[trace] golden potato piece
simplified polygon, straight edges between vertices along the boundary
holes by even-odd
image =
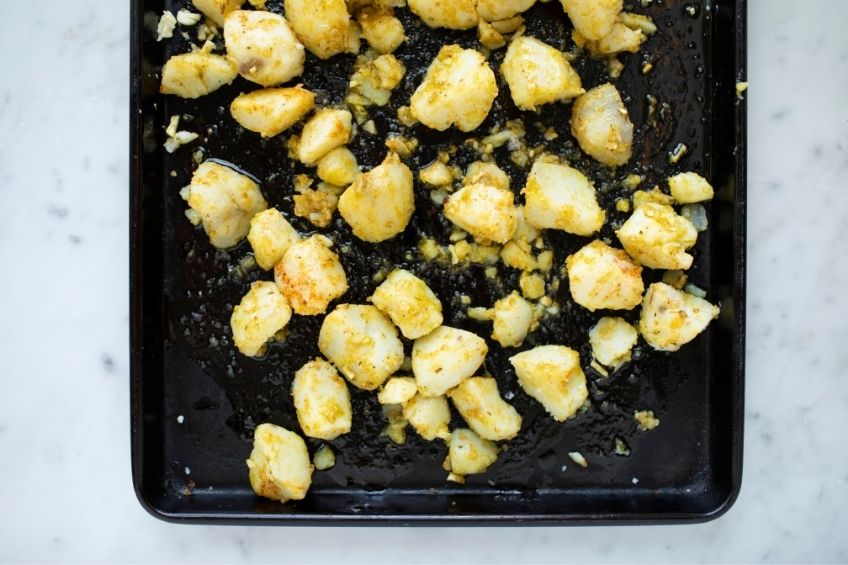
[[[378,286],[370,300],[379,309],[389,316],[407,339],[416,339],[429,333],[442,324],[442,304],[426,283],[426,282],[406,270],[396,269]]]
[[[593,184],[579,171],[566,165],[536,161],[531,169],[524,191],[525,199],[524,216],[529,223],[539,229],[549,228],[558,229],[581,236],[589,236],[601,229],[605,219],[605,213],[599,206]]]
[[[299,241],[291,245],[280,262],[275,267],[275,280],[296,313],[303,315],[317,315],[325,313],[329,304],[347,291],[348,285],[344,269],[336,253],[331,250],[332,242],[323,235],[313,235],[307,239]]]
[[[409,9],[418,16],[431,28],[445,28],[457,30],[471,29],[478,24],[477,0],[408,0]]]
[[[234,309],[231,318],[231,328],[235,345],[242,354],[252,357],[262,353],[265,345],[275,334],[286,326],[290,319],[292,312],[286,300],[274,283],[265,281],[257,281],[252,284],[249,291]]]
[[[172,94],[183,98],[194,99],[210,94],[225,85],[231,84],[238,74],[237,65],[232,58],[199,51],[197,52],[175,55],[169,58],[163,68],[160,92],[164,94]]]
[[[245,0],[192,0],[192,5],[206,16],[214,21],[219,26],[224,25],[225,17],[230,13],[241,8]]]
[[[560,0],[575,29],[586,38],[592,40],[598,40],[609,34],[623,8],[623,0]]]
[[[610,166],[619,166],[628,162],[632,156],[633,128],[628,112],[618,91],[612,84],[607,83],[594,88],[577,98],[573,105],[571,119],[571,131],[583,151],[601,163]]]
[[[284,17],[270,12],[237,10],[226,15],[224,26],[224,35],[227,53],[237,62],[241,77],[267,87],[282,84],[303,73],[305,58],[304,46],[298,41]]]
[[[352,423],[352,411],[349,391],[345,382],[331,364],[321,358],[317,358],[307,363],[296,372],[292,384],[292,394],[299,424],[305,435],[310,437],[327,440],[331,440],[350,431]]]
[[[461,428],[451,432],[449,447],[449,460],[452,473],[463,476],[482,473],[497,460],[498,450],[497,446],[494,442],[483,439],[472,430]]]
[[[412,368],[420,393],[426,396],[440,396],[475,373],[485,359],[488,347],[484,339],[468,331],[446,326],[441,326],[429,334],[416,340],[412,352]]]
[[[299,86],[292,88],[272,88],[259,90],[236,97],[230,107],[232,117],[244,128],[254,132],[260,133],[262,137],[273,137],[285,131],[299,121],[314,108],[314,93]]]
[[[350,19],[345,0],[285,0],[285,15],[298,38],[308,50],[321,59],[327,59],[335,55],[348,51],[350,43],[349,36],[351,32]]]
[[[525,110],[536,110],[539,106],[553,102],[570,100],[584,93],[580,78],[561,51],[534,38],[520,35],[511,42],[500,70],[510,89],[512,99],[519,108]]]
[[[484,240],[505,243],[513,237],[517,224],[516,210],[512,191],[485,184],[473,184],[465,186],[450,196],[444,203],[444,214],[452,223],[465,230],[475,237]]]
[[[566,261],[571,297],[580,305],[592,311],[600,309],[616,309],[631,310],[641,302],[644,285],[641,275],[642,268],[633,262],[623,250],[613,248],[599,240],[595,240],[570,256]]]
[[[675,270],[684,270],[691,267],[694,257],[685,251],[694,246],[697,240],[697,230],[689,220],[677,214],[671,206],[650,202],[646,202],[639,206],[616,233],[626,252],[637,261],[648,268]]]
[[[577,352],[565,346],[545,345],[517,354],[509,359],[514,367],[520,384],[526,393],[540,402],[557,421],[563,421],[573,416],[589,397],[585,376],[580,366],[580,359]]]
[[[677,351],[683,345],[691,341],[707,328],[710,322],[718,317],[720,311],[718,307],[701,298],[676,289],[664,283],[654,283],[649,288],[643,300],[639,327],[641,334],[654,349],[666,351]]]
[[[270,208],[255,215],[251,221],[250,228],[247,238],[253,250],[257,264],[264,270],[269,270],[282,260],[288,250],[292,245],[300,240],[300,236],[293,226],[288,222],[280,211],[273,208]]]
[[[464,381],[450,391],[448,395],[459,412],[471,429],[484,439],[498,441],[511,439],[517,435],[521,428],[522,418],[514,408],[502,399],[499,393],[495,379],[488,377],[473,377]]]
[[[313,469],[305,443],[300,436],[279,426],[267,423],[258,425],[254,433],[253,449],[246,463],[249,470],[249,479],[254,492],[261,496],[283,502],[290,500],[300,500],[304,498],[310,486]]]

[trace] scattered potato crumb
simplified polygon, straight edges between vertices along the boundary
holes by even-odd
[[[638,428],[642,431],[647,431],[655,429],[660,424],[660,420],[656,418],[652,410],[634,411],[634,418],[638,424]]]

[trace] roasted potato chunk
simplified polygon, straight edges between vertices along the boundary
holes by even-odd
[[[694,246],[697,240],[697,230],[689,220],[677,214],[671,206],[649,202],[639,206],[616,233],[626,252],[637,261],[648,268],[675,270],[684,270],[691,267],[694,258],[685,251]]]
[[[495,379],[488,377],[473,377],[464,381],[450,391],[448,395],[459,412],[470,428],[482,438],[493,441],[498,441],[511,439],[517,435],[521,428],[522,418],[514,408],[502,399],[499,393]]]
[[[280,262],[275,267],[275,279],[279,287],[288,300],[295,312],[301,315],[317,315],[325,313],[329,303],[341,296],[348,290],[346,274],[337,254],[331,250],[332,242],[323,235],[313,235],[307,239],[299,241],[291,245]]]
[[[654,283],[649,288],[643,300],[639,327],[641,335],[654,349],[666,351],[677,351],[683,345],[691,341],[707,328],[710,322],[719,316],[720,309],[701,298],[676,289],[664,283]]]
[[[581,236],[590,236],[602,228],[605,218],[605,214],[598,204],[594,187],[590,181],[579,171],[566,165],[537,161],[532,168],[523,191],[525,196],[524,215],[528,222],[539,229],[548,228],[558,229]]]
[[[403,416],[422,438],[429,441],[437,439],[448,439],[450,435],[448,426],[451,418],[449,406],[445,396],[428,397],[418,394],[403,406]]]
[[[298,41],[284,17],[270,12],[237,10],[227,14],[224,25],[224,35],[227,52],[238,64],[239,73],[243,78],[267,87],[282,84],[303,73],[305,54],[304,46]]]
[[[253,250],[257,264],[264,270],[269,270],[282,260],[289,248],[300,240],[300,235],[278,209],[270,208],[255,215],[250,223],[250,229],[247,238]]]
[[[509,359],[515,369],[520,384],[526,393],[540,402],[557,421],[563,421],[573,416],[588,398],[585,376],[580,366],[579,354],[569,347],[554,345],[545,345],[517,354]]]
[[[313,166],[331,151],[348,143],[352,133],[352,114],[346,110],[326,108],[319,111],[308,120],[296,145],[296,152],[298,160],[308,166]]]
[[[348,51],[350,43],[349,36],[351,32],[350,17],[344,0],[285,0],[285,14],[296,36],[310,52],[322,59],[327,59],[335,55]]]
[[[379,285],[370,299],[375,306],[390,317],[407,339],[416,339],[429,333],[442,324],[442,304],[426,283],[426,282],[406,270],[396,269]]]
[[[292,384],[292,394],[298,420],[304,434],[310,437],[327,440],[331,440],[350,431],[352,423],[352,411],[349,391],[345,382],[331,364],[321,358],[317,358],[307,363],[296,372]]]
[[[478,24],[477,0],[408,0],[408,8],[426,23],[430,28],[445,28],[457,30],[471,29]]]
[[[246,463],[249,470],[249,479],[254,492],[261,496],[283,502],[290,500],[300,500],[304,498],[310,486],[313,469],[305,443],[300,436],[279,426],[267,423],[258,425],[254,433],[253,449]]]
[[[631,359],[631,351],[637,342],[638,338],[637,330],[622,318],[604,317],[589,331],[589,339],[593,356],[598,362],[605,366],[616,369]]]
[[[620,166],[628,162],[632,156],[633,128],[628,112],[618,91],[612,84],[607,83],[594,88],[577,98],[573,105],[571,119],[571,131],[583,151],[596,160],[608,166]]]
[[[252,284],[250,289],[233,311],[231,318],[231,328],[235,345],[242,354],[252,357],[263,353],[265,344],[279,331],[285,327],[291,318],[292,311],[284,297],[274,283],[265,281],[257,281]]]
[[[241,8],[245,0],[192,0],[192,5],[206,16],[214,21],[219,26],[224,25],[225,17],[230,13]]]
[[[314,107],[314,94],[299,86],[292,88],[272,88],[259,90],[245,94],[241,94],[234,99],[230,107],[232,117],[244,128],[259,134],[263,137],[273,137],[287,130],[310,112]]]
[[[486,184],[473,184],[465,186],[450,196],[444,203],[444,214],[452,223],[465,230],[478,239],[500,243],[505,243],[513,237],[517,226],[516,209],[512,192],[507,190]]]
[[[623,0],[560,0],[566,13],[577,31],[586,38],[592,40],[599,40],[611,32],[616,21],[623,8]]]
[[[412,352],[412,368],[420,393],[426,396],[440,396],[475,373],[482,364],[488,350],[485,340],[470,332],[446,326],[441,326],[429,334],[416,340]]]
[[[183,98],[194,99],[210,94],[225,85],[231,84],[238,74],[238,68],[236,63],[232,58],[199,51],[197,52],[175,55],[169,58],[163,66],[160,92],[164,94],[172,94]]]
[[[642,268],[633,262],[625,252],[611,247],[599,240],[595,240],[569,257],[566,262],[571,296],[580,305],[592,311],[603,309],[616,309],[631,310],[640,304],[644,287],[641,275]]]
[[[554,102],[571,100],[584,93],[579,75],[573,69],[563,53],[557,49],[529,36],[519,36],[511,42],[500,70],[510,89],[512,99],[519,108],[525,110],[536,110],[539,106]]]
[[[498,451],[497,446],[494,442],[483,439],[472,430],[463,428],[452,431],[449,446],[449,460],[452,473],[462,476],[482,473],[497,460]]]

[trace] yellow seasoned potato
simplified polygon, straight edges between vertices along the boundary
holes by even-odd
[[[218,25],[224,25],[225,17],[232,11],[240,9],[244,3],[244,0],[192,0],[193,6]]]
[[[326,59],[338,54],[348,51],[350,43],[349,38],[351,32],[350,17],[344,0],[285,0],[285,13],[288,20],[297,37],[310,52],[322,59]]]
[[[616,369],[631,359],[631,351],[638,339],[638,331],[625,320],[615,317],[604,317],[593,326],[588,334],[593,356],[598,362],[605,366]]]
[[[404,358],[403,344],[398,337],[397,330],[390,320],[374,306],[343,304],[336,307],[325,319],[320,330],[318,344],[321,351],[353,385],[365,390],[374,390],[384,383],[389,377],[400,369]]]
[[[671,194],[677,204],[688,204],[701,202],[711,200],[715,194],[713,188],[706,179],[694,172],[687,172],[678,174],[668,179]]]
[[[304,68],[305,52],[303,45],[298,41],[284,17],[270,12],[237,10],[226,15],[224,26],[224,35],[227,53],[237,62],[241,77],[264,86],[276,86],[302,74]]]
[[[391,377],[383,386],[378,395],[378,402],[383,405],[398,404],[402,405],[411,400],[417,393],[417,386],[413,377]]]
[[[429,334],[416,340],[412,352],[412,369],[420,393],[425,396],[440,396],[474,374],[482,364],[488,351],[488,347],[484,339],[470,332],[446,326],[441,326]]]
[[[605,219],[605,214],[598,204],[594,187],[590,181],[579,171],[566,165],[537,161],[532,168],[523,191],[525,196],[524,214],[529,223],[539,229],[550,228],[563,230],[577,235],[586,236],[592,235],[602,227]]]
[[[414,211],[413,179],[411,170],[393,153],[389,153],[383,163],[370,171],[359,175],[354,182],[340,197],[338,208],[343,219],[350,225],[355,236],[369,242],[380,242],[396,236],[405,229]]]
[[[408,0],[409,9],[426,23],[430,28],[445,28],[457,30],[471,29],[478,24],[477,5],[477,0]]]
[[[435,161],[421,169],[418,174],[420,180],[425,183],[437,187],[441,187],[451,185],[454,180],[453,174],[450,167],[439,161]]]
[[[252,218],[268,206],[257,184],[250,178],[216,162],[206,161],[198,167],[193,176],[186,197],[190,208],[199,216],[213,246],[223,249],[232,247],[238,243],[248,234]]]
[[[295,373],[291,390],[299,424],[305,436],[326,440],[331,440],[350,431],[352,423],[352,412],[350,396],[346,383],[331,364],[321,358],[317,358],[307,363]]]
[[[554,102],[571,100],[584,93],[580,78],[561,51],[534,38],[527,36],[518,36],[511,42],[500,70],[510,89],[512,99],[519,108],[525,110],[536,110],[539,106]]]
[[[335,466],[336,460],[335,454],[330,446],[324,443],[315,453],[313,460],[313,464],[315,469],[320,471],[329,469]]]
[[[618,90],[611,84],[607,83],[594,88],[577,98],[573,105],[571,117],[571,130],[583,151],[601,163],[610,166],[619,166],[628,162],[632,156],[633,126]]]
[[[526,220],[525,206],[517,206],[516,211],[517,227],[512,241],[521,242],[529,244],[533,243],[540,235],[540,231]]]
[[[496,22],[510,19],[517,15],[530,9],[536,2],[536,0],[478,0],[477,5],[477,11],[480,18],[488,22]]]
[[[339,147],[329,152],[318,161],[317,166],[317,173],[320,179],[334,186],[343,187],[349,186],[360,172],[356,157],[347,147]]]
[[[252,284],[250,289],[233,311],[231,318],[231,327],[234,343],[241,353],[250,357],[259,355],[263,353],[265,344],[279,331],[285,327],[291,318],[292,311],[285,298],[274,283],[266,281],[257,281]]]
[[[560,0],[566,13],[577,31],[586,38],[592,40],[598,40],[609,34],[623,8],[623,0]]]
[[[454,125],[462,131],[467,132],[474,130],[486,119],[498,92],[495,75],[483,55],[473,49],[464,49],[458,45],[449,45],[441,48],[437,57],[431,64],[422,82],[411,97],[410,110],[413,117],[430,128],[443,131]]]
[[[345,101],[357,107],[364,107],[370,105],[385,106],[389,102],[392,92],[401,82],[406,72],[404,65],[393,54],[384,54],[376,56],[374,52],[370,51],[363,55],[358,57],[350,81],[350,91]]]
[[[357,12],[356,19],[362,29],[362,35],[373,49],[382,54],[393,53],[406,39],[404,28],[400,20],[396,18],[392,9],[373,6],[368,6]]]
[[[292,88],[273,88],[263,89],[240,95],[233,100],[230,107],[232,117],[244,128],[254,132],[260,133],[262,137],[273,137],[285,131],[299,121],[314,108],[314,94],[305,88],[299,86]]]
[[[422,438],[429,441],[437,439],[446,439],[450,438],[449,425],[451,417],[449,406],[445,396],[427,397],[417,394],[403,406],[403,416]]]
[[[308,166],[313,166],[323,157],[334,149],[347,144],[350,139],[352,131],[352,114],[346,110],[326,108],[319,111],[308,120],[304,127],[297,145],[297,159]]]
[[[499,167],[494,162],[475,161],[469,165],[463,178],[462,182],[463,186],[478,184],[484,184],[504,190],[510,190],[510,180],[508,175]]]
[[[472,430],[462,428],[452,431],[449,443],[449,460],[452,473],[463,476],[482,473],[497,460],[498,450],[497,446],[494,442],[483,439]]]
[[[571,348],[557,345],[543,345],[518,354],[509,359],[515,370],[520,384],[526,393],[541,403],[549,414],[557,421],[563,421],[573,416],[588,398],[588,393],[585,376],[580,366],[579,354]]]
[[[511,439],[517,435],[521,428],[522,418],[514,408],[502,399],[499,393],[495,379],[488,377],[473,377],[464,381],[450,391],[448,395],[459,412],[470,428],[482,438],[493,441],[498,441]]]
[[[685,270],[692,266],[693,257],[685,251],[695,245],[697,238],[697,230],[689,220],[677,214],[671,206],[648,202],[636,208],[628,219],[616,233],[626,252],[638,262],[649,268],[673,270]]]
[[[258,495],[283,502],[290,500],[300,500],[304,498],[310,486],[313,469],[305,443],[300,436],[279,426],[268,423],[258,425],[254,433],[253,449],[246,463],[249,470],[249,479],[254,492]]]
[[[631,310],[641,302],[644,285],[641,275],[642,268],[633,262],[624,251],[613,248],[599,240],[595,240],[567,258],[566,264],[571,295],[578,304],[592,311],[603,309],[618,309]]]
[[[201,51],[177,55],[169,57],[162,70],[162,78],[160,88],[160,92],[164,94],[172,94],[184,98],[193,99],[207,95],[225,85],[231,84],[238,74],[238,68],[236,62],[231,58]]]
[[[302,315],[317,315],[325,313],[329,303],[343,295],[348,289],[346,274],[337,254],[331,250],[332,242],[323,235],[313,235],[307,239],[299,241],[291,245],[280,262],[274,268],[275,280],[296,313]]]
[[[300,235],[278,209],[270,208],[255,215],[250,223],[250,229],[247,238],[253,250],[257,264],[264,270],[269,270],[282,260],[289,248],[300,240]]]
[[[621,23],[616,22],[613,26],[612,31],[599,40],[588,42],[587,46],[592,54],[602,56],[609,55],[613,55],[624,52],[629,52],[634,53],[638,51],[641,45],[647,38],[642,31],[638,29],[633,29]]]
[[[407,339],[416,339],[429,333],[441,325],[443,319],[442,314],[442,304],[426,283],[426,282],[406,270],[396,269],[378,286],[370,300],[376,307],[389,316]]]
[[[473,184],[465,186],[450,196],[444,203],[444,214],[452,223],[468,232],[476,238],[499,243],[505,243],[513,237],[517,224],[516,212],[513,195],[511,191],[486,184]]]
[[[720,309],[702,298],[684,292],[664,283],[654,283],[649,288],[643,300],[639,327],[641,334],[654,349],[666,351],[676,351],[683,345],[691,341],[707,327],[712,320],[718,317]]]
[[[517,292],[513,291],[510,295],[497,301],[494,306],[494,320],[492,338],[498,342],[502,347],[517,347],[521,345],[528,334],[534,318],[532,304],[526,300]]]

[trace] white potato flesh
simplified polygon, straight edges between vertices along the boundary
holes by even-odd
[[[274,268],[275,280],[296,313],[302,315],[317,315],[325,313],[329,304],[347,291],[348,285],[345,272],[337,254],[331,250],[332,242],[323,235],[314,235],[306,239],[299,241],[291,245],[280,262]]]
[[[621,318],[613,317],[604,317],[593,326],[589,333],[589,340],[592,350],[593,357],[600,363],[605,366],[616,369],[631,359],[631,352],[638,339],[638,331],[630,324]]]
[[[563,421],[573,416],[587,400],[588,394],[585,376],[580,366],[579,354],[571,348],[558,345],[543,345],[518,354],[509,359],[515,369],[519,383],[526,393],[541,403],[548,413],[557,421]]]
[[[533,305],[514,290],[510,295],[497,301],[494,306],[494,319],[492,338],[498,342],[502,347],[517,347],[521,345],[528,334],[533,321]]]
[[[575,29],[586,38],[592,40],[598,40],[609,34],[623,8],[623,0],[560,0]]]
[[[370,300],[375,306],[390,317],[406,339],[416,339],[426,335],[442,324],[442,303],[429,287],[426,282],[406,270],[396,268],[376,289]]]
[[[410,377],[391,377],[383,386],[378,395],[378,402],[383,405],[400,404],[404,404],[411,400],[417,393],[417,385],[414,378]]]
[[[397,57],[391,54],[376,55],[370,51],[357,58],[353,74],[350,80],[350,92],[346,99],[348,103],[360,107],[371,105],[385,106],[390,101],[392,92],[401,82],[406,72],[406,68]]]
[[[705,329],[713,319],[718,317],[721,310],[704,299],[676,289],[664,283],[653,283],[644,297],[640,318],[639,330],[644,339],[655,349],[665,351],[677,351],[683,345],[691,341]]]
[[[460,428],[452,432],[449,444],[449,459],[451,472],[462,476],[482,473],[497,460],[498,452],[497,445],[493,442],[482,438],[470,429]]]
[[[527,221],[526,217],[525,206],[517,206],[516,211],[517,225],[515,233],[513,237],[513,241],[522,242],[529,244],[533,243],[540,235],[540,231],[534,226]]]
[[[435,161],[419,170],[418,176],[421,181],[432,186],[439,187],[447,186],[452,184],[454,180],[453,173],[450,167],[440,161]]]
[[[351,430],[352,420],[352,410],[350,396],[346,383],[331,364],[321,358],[317,358],[307,363],[295,373],[291,390],[298,421],[303,432],[307,436],[329,441]]]
[[[493,441],[509,440],[516,436],[520,430],[522,422],[522,418],[515,409],[501,398],[495,379],[488,377],[473,377],[464,381],[448,393],[455,407],[472,430],[478,434],[481,438]]]
[[[463,186],[478,184],[484,184],[504,190],[510,190],[510,180],[508,175],[499,167],[494,162],[475,161],[469,165],[463,178],[462,182]]]
[[[612,84],[607,83],[590,90],[576,99],[573,105],[571,117],[571,130],[583,151],[596,160],[608,166],[619,166],[628,162],[632,156],[633,128],[628,112],[618,91]]]
[[[411,97],[410,110],[413,117],[430,128],[443,131],[454,125],[462,131],[467,132],[474,130],[486,119],[498,92],[497,85],[494,73],[482,54],[473,49],[464,49],[457,45],[449,45],[441,48],[437,57],[431,64],[424,79]]]
[[[310,52],[322,59],[326,59],[338,54],[348,51],[351,28],[349,14],[344,0],[285,0],[285,13],[288,20],[297,37]]]
[[[279,85],[301,75],[304,69],[305,53],[304,46],[298,41],[284,17],[270,12],[238,10],[227,14],[224,25],[224,36],[227,53],[238,63],[239,73],[243,78],[266,87]]]
[[[641,276],[642,268],[631,260],[623,250],[613,248],[599,240],[595,240],[567,258],[566,262],[570,292],[575,302],[592,311],[602,309],[631,310],[641,303],[644,284]]]
[[[255,215],[251,221],[250,228],[247,238],[253,250],[257,264],[264,270],[269,270],[282,260],[289,248],[300,240],[300,236],[296,229],[288,222],[280,211],[272,207]]]
[[[444,203],[444,214],[452,223],[468,232],[476,238],[483,240],[504,243],[510,240],[514,235],[517,225],[516,211],[513,192],[483,183],[465,186],[451,195]]]
[[[477,5],[477,12],[480,18],[488,22],[496,22],[510,19],[517,15],[530,9],[536,2],[536,0],[478,0]]]
[[[519,108],[525,110],[536,110],[539,106],[553,102],[570,100],[584,93],[580,78],[561,51],[534,38],[527,36],[519,36],[511,42],[500,70],[510,89],[512,99]]]
[[[292,311],[285,298],[274,283],[266,281],[257,281],[252,284],[248,292],[234,309],[230,321],[235,345],[242,354],[252,357],[263,353],[265,344],[279,331],[285,327],[291,318]]]
[[[524,189],[525,201],[524,214],[530,224],[541,229],[547,228],[558,229],[581,236],[590,236],[602,228],[605,218],[605,213],[599,206],[593,184],[579,171],[566,165],[538,161],[533,165]]]
[[[189,207],[200,217],[204,228],[213,246],[223,249],[232,247],[241,241],[248,234],[252,218],[258,213],[269,208],[257,184],[250,178],[218,163],[207,161],[199,166],[192,177],[187,199]]]
[[[297,159],[308,166],[313,166],[323,157],[336,148],[347,144],[350,139],[352,131],[352,114],[346,110],[326,108],[321,110],[311,117],[304,126],[303,130],[297,145]]]
[[[194,7],[211,19],[219,26],[224,25],[225,17],[231,12],[240,9],[244,3],[244,0],[191,0]]]
[[[397,330],[390,320],[374,306],[343,304],[335,308],[325,319],[320,330],[318,344],[320,350],[354,386],[366,390],[375,390],[402,366],[404,357],[403,345],[398,337]]]
[[[355,236],[369,242],[380,242],[396,236],[405,229],[414,211],[413,179],[411,170],[393,153],[389,153],[383,163],[370,171],[359,175],[354,182],[340,197],[338,208],[343,219],[350,225]]]
[[[450,438],[449,425],[451,417],[449,405],[445,396],[427,397],[417,394],[403,406],[403,416],[422,438],[429,441],[437,439],[446,439]]]
[[[320,179],[334,186],[343,187],[349,186],[360,172],[357,160],[354,154],[346,147],[339,147],[329,152],[318,161],[317,166],[317,173]]]
[[[638,51],[642,43],[645,41],[646,37],[641,30],[630,28],[621,23],[616,22],[609,34],[597,41],[589,42],[588,47],[592,53],[598,55],[613,55],[624,52],[629,52],[634,53]]]
[[[445,28],[457,30],[463,30],[475,27],[478,23],[477,0],[408,0],[408,6],[410,10],[424,21],[430,28]]]
[[[680,204],[686,204],[697,203],[707,201],[712,199],[714,195],[714,189],[707,180],[698,174],[693,172],[687,172],[678,174],[668,179],[671,194],[675,201]]]
[[[298,435],[282,427],[267,423],[258,425],[254,433],[253,448],[247,462],[250,484],[257,495],[283,502],[290,500],[300,500],[304,498],[310,486],[313,469],[304,440]]]
[[[645,267],[672,270],[684,270],[691,267],[694,258],[685,251],[695,245],[697,238],[697,230],[689,220],[677,214],[671,206],[649,202],[638,207],[616,233],[626,252]]]
[[[363,36],[371,47],[381,54],[393,53],[406,39],[404,28],[400,20],[395,17],[392,9],[369,6],[357,12],[356,18],[362,29]]]
[[[412,352],[412,369],[419,391],[426,396],[440,396],[474,374],[482,364],[488,351],[488,347],[484,339],[468,331],[446,326],[441,326],[429,334],[416,340]]]
[[[160,92],[164,94],[172,94],[184,98],[195,99],[211,93],[225,85],[231,84],[238,74],[237,65],[232,58],[199,51],[197,52],[175,55],[169,58],[162,69],[162,78],[160,88]]]
[[[237,96],[230,105],[231,116],[244,128],[254,132],[260,133],[262,137],[273,137],[285,131],[298,122],[314,108],[314,94],[308,90],[299,86],[292,88],[273,88],[263,89]]]

